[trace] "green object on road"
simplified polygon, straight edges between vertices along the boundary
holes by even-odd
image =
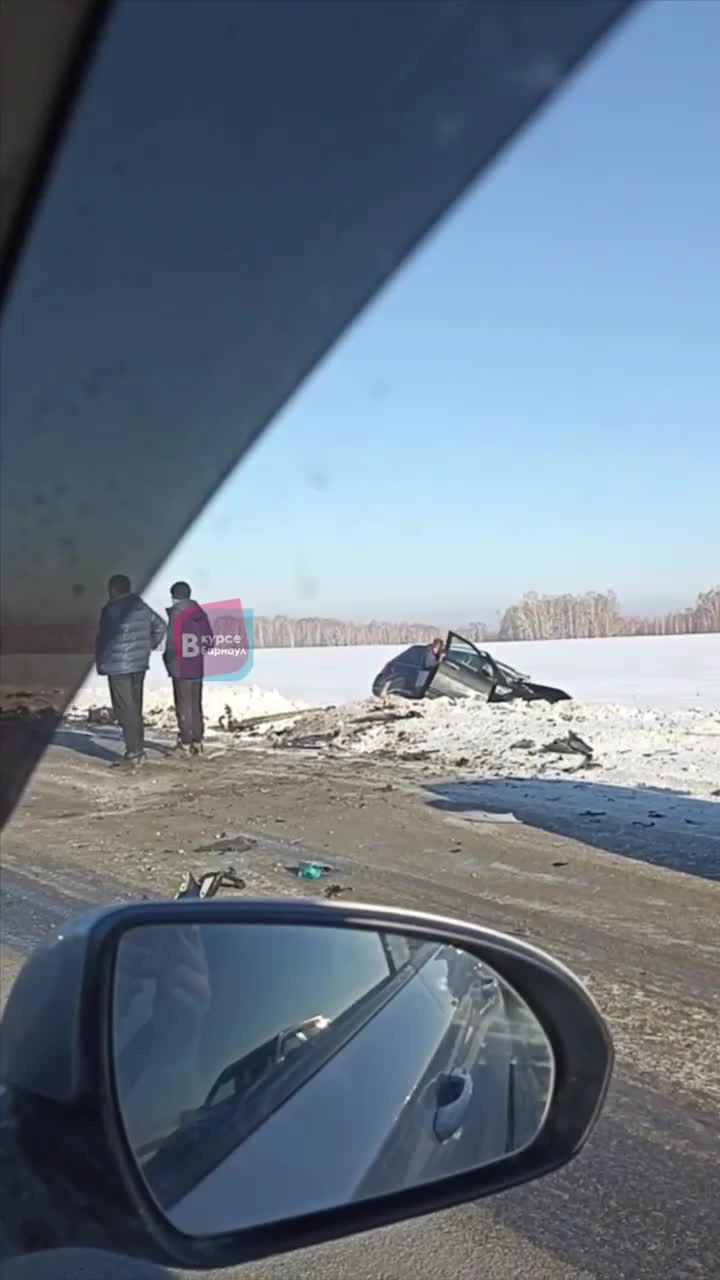
[[[317,880],[329,873],[330,868],[318,862],[298,862],[297,871],[297,876],[302,879],[309,880]]]

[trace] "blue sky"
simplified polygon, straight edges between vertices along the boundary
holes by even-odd
[[[530,589],[552,592],[614,587],[629,604],[685,603],[720,578],[720,183],[711,122],[720,119],[720,4],[666,0],[647,5],[577,78],[450,216],[319,368],[185,538],[157,580],[153,594],[180,573],[209,596],[238,592],[259,611],[367,616],[482,616]]]

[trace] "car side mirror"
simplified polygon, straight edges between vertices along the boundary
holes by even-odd
[[[148,1241],[135,1251],[180,1267],[218,1268],[358,1232],[495,1193],[558,1169],[580,1150],[598,1117],[609,1081],[614,1054],[607,1028],[587,992],[566,968],[532,946],[493,931],[415,912],[281,899],[276,901],[185,900],[108,908],[78,919],[29,960],[10,995],[3,1020],[5,1083],[29,1105],[68,1114],[94,1109],[111,1169]],[[128,1248],[118,1234],[116,1214],[93,1211],[94,1245],[102,1218],[107,1247]],[[92,1203],[91,1182],[78,1190]]]

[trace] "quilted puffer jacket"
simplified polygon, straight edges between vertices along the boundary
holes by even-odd
[[[124,675],[147,670],[151,652],[162,644],[166,631],[166,626],[162,618],[135,593],[108,600],[101,613],[96,644],[96,664],[98,673],[104,675]]]

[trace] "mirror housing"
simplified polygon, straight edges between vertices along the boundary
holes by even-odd
[[[602,1017],[584,987],[564,966],[532,946],[509,936],[450,919],[379,907],[289,899],[267,900],[178,900],[105,908],[80,916],[29,958],[10,995],[2,1021],[4,1083],[21,1101],[27,1117],[36,1108],[39,1122],[47,1123],[47,1115],[96,1116],[98,1137],[129,1212],[123,1217],[118,1203],[93,1206],[93,1235],[84,1241],[82,1231],[52,1244],[85,1243],[128,1251],[130,1236],[137,1254],[185,1268],[219,1268],[335,1239],[490,1195],[552,1172],[572,1159],[583,1146],[603,1106],[613,1065],[612,1042]],[[490,969],[520,997],[542,1028],[553,1054],[552,1090],[540,1129],[528,1146],[482,1166],[376,1197],[217,1235],[191,1236],[175,1228],[150,1193],[126,1137],[115,1082],[111,1027],[115,966],[120,941],[133,929],[170,924],[189,926],[216,924],[359,930],[398,934],[462,950]],[[77,1191],[92,1203],[92,1181]]]

